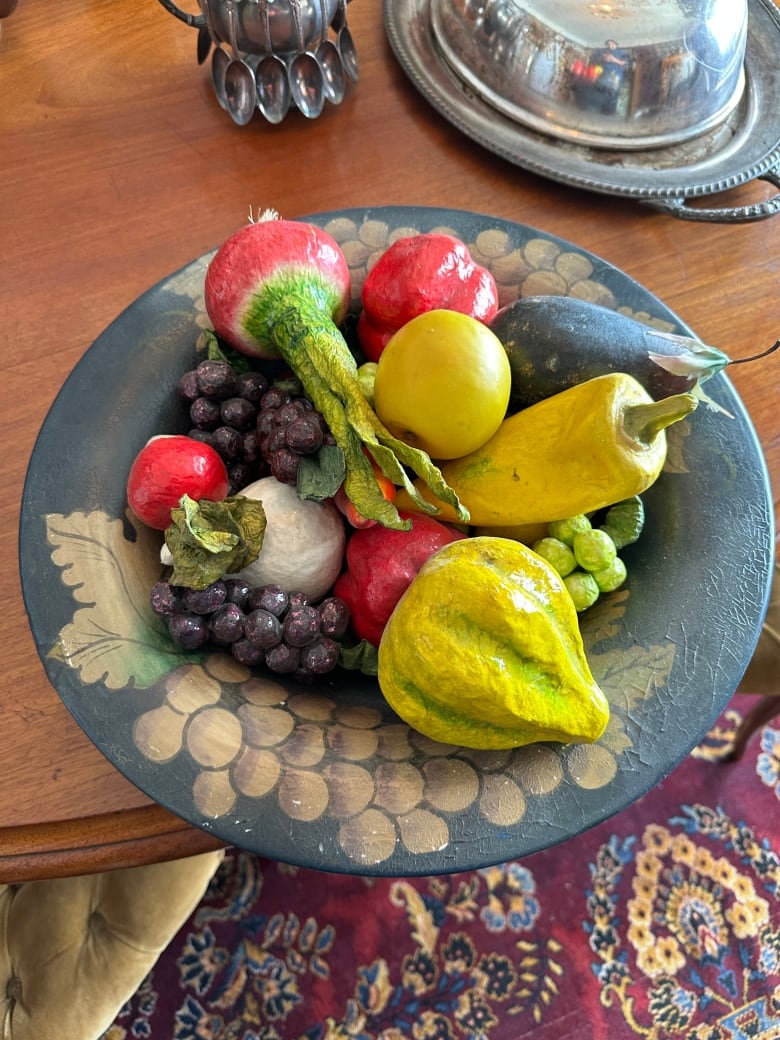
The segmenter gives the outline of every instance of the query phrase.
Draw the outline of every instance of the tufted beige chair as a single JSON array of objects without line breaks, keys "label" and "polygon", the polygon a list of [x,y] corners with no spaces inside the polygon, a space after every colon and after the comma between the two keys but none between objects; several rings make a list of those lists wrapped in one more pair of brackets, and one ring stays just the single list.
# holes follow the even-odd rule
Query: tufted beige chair
[{"label": "tufted beige chair", "polygon": [[171,862],[84,876],[0,886],[0,1039],[5,1040],[95,1040],[110,1026],[123,1004],[136,990],[161,953],[201,899],[223,856],[222,850]]}]

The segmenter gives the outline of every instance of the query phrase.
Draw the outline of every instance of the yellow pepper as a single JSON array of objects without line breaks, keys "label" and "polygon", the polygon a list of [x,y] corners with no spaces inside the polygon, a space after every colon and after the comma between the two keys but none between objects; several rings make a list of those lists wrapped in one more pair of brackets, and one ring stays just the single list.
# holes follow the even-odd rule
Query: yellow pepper
[{"label": "yellow pepper", "polygon": [[[471,523],[482,528],[546,522],[592,512],[644,492],[659,476],[667,455],[665,428],[693,412],[698,400],[687,392],[655,402],[635,378],[625,373],[611,373],[585,381],[526,408],[505,420],[495,435],[477,451],[442,465],[442,476],[470,515]],[[418,487],[425,499],[440,506],[439,519],[454,519],[452,508],[431,496],[428,488]],[[395,502],[398,508],[414,511],[413,503],[402,490]]]}]

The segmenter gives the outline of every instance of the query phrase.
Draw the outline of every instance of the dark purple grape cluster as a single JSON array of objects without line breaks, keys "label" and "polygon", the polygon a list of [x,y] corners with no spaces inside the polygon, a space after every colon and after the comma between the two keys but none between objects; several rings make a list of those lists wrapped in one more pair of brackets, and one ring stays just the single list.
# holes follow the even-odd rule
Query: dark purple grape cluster
[{"label": "dark purple grape cluster", "polygon": [[331,596],[314,605],[304,593],[287,593],[277,585],[254,587],[240,579],[223,578],[201,590],[188,589],[163,580],[155,583],[150,596],[152,609],[164,619],[174,642],[185,650],[197,650],[209,644],[228,649],[238,661],[249,666],[264,666],[276,674],[286,674],[302,682],[312,682],[332,671],[338,665],[340,640],[347,633],[350,618],[349,609],[342,599]]},{"label": "dark purple grape cluster", "polygon": [[268,465],[260,454],[256,427],[258,410],[262,396],[269,390],[269,380],[264,374],[257,372],[237,373],[226,360],[204,360],[194,369],[184,373],[178,384],[179,395],[187,405],[192,426],[188,436],[211,445],[224,460],[230,481],[229,493],[233,494],[270,472]]},{"label": "dark purple grape cluster", "polygon": [[230,481],[229,494],[235,494],[250,483],[270,473],[283,483],[296,484],[301,456],[317,452],[323,443],[335,443],[325,421],[304,394],[301,384],[293,377],[277,377],[271,380],[261,372],[251,371],[237,373],[229,362],[216,359],[201,362],[181,377],[178,387],[181,398],[186,402],[192,427],[188,436],[210,444],[225,461]]},{"label": "dark purple grape cluster", "polygon": [[271,473],[279,482],[296,485],[301,457],[316,453],[323,444],[334,444],[335,442],[324,418],[304,394],[301,385],[297,380],[288,378],[276,381],[261,398],[256,427],[260,453],[268,465]]}]

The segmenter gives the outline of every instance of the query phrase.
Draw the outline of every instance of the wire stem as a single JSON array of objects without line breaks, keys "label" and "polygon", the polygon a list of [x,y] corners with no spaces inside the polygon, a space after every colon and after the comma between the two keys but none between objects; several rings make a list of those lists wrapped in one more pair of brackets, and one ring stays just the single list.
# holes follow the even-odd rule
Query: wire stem
[{"label": "wire stem", "polygon": [[780,348],[780,338],[771,346],[762,352],[745,358],[731,359],[730,364],[737,364],[750,362],[764,358]]}]

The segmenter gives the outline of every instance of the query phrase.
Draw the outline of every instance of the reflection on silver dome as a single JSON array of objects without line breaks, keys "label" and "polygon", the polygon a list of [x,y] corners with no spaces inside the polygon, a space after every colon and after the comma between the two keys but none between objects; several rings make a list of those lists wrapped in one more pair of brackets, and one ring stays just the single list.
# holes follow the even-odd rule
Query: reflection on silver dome
[{"label": "reflection on silver dome", "polygon": [[747,0],[630,0],[431,0],[430,15],[434,37],[444,59],[459,78],[495,109],[533,129],[552,136],[595,147],[635,149],[665,146],[702,134],[723,122],[738,104],[744,88],[744,61],[748,19]]}]

